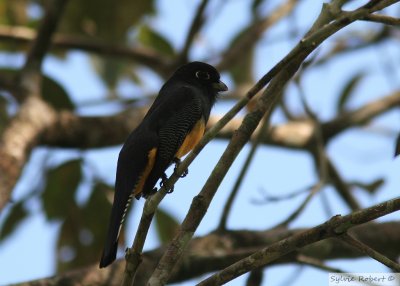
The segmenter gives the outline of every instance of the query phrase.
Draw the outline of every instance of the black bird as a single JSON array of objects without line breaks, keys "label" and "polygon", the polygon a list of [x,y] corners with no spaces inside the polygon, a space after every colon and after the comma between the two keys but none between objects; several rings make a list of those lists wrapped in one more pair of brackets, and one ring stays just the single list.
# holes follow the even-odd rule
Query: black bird
[{"label": "black bird", "polygon": [[163,86],[154,102],[141,123],[128,137],[119,154],[116,177],[114,198],[106,241],[100,264],[100,268],[108,266],[115,260],[118,244],[118,238],[128,206],[133,196],[137,199],[151,195],[156,191],[155,185],[161,177],[161,184],[166,179],[165,170],[174,162],[179,164],[180,158],[192,150],[204,134],[206,124],[209,118],[210,112],[219,92],[228,90],[227,86],[221,81],[218,71],[211,65],[200,62],[193,62],[179,67],[172,76]]}]

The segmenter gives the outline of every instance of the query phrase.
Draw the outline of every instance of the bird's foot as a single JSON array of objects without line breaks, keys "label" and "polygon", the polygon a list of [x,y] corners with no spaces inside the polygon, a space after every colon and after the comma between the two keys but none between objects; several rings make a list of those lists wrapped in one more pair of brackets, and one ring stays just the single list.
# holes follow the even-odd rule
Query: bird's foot
[{"label": "bird's foot", "polygon": [[169,184],[167,184],[167,180],[168,178],[166,174],[164,173],[161,178],[160,187],[164,187],[168,190],[167,193],[172,193],[174,191],[174,187],[169,186]]},{"label": "bird's foot", "polygon": [[138,199],[140,199],[140,196],[142,196],[146,199],[147,199],[153,195],[157,192],[157,188],[153,188],[153,189],[145,194],[140,194],[135,197]]},{"label": "bird's foot", "polygon": [[[181,161],[180,159],[175,157],[173,160],[174,164],[175,162],[174,172],[176,173],[178,168],[179,168],[180,163],[181,165]],[[179,176],[182,178],[186,177],[188,174],[188,169],[187,169]]]}]

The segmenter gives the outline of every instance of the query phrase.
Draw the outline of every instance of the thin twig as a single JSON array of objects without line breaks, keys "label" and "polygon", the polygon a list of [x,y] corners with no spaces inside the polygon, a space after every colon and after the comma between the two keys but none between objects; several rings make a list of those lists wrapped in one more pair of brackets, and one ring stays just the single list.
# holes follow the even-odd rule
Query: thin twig
[{"label": "thin twig", "polygon": [[282,195],[273,196],[266,192],[263,188],[260,192],[263,197],[262,199],[253,199],[251,202],[258,205],[262,205],[271,202],[278,202],[286,200],[292,199],[306,192],[307,192],[315,186],[315,183],[314,185],[308,186],[304,188],[297,190],[291,192],[286,194]]},{"label": "thin twig", "polygon": [[397,263],[389,259],[389,258],[373,249],[367,245],[356,239],[347,233],[342,234],[339,238],[353,247],[357,249],[361,252],[367,255],[381,263],[392,269],[397,272],[400,272],[400,264]]},{"label": "thin twig", "polygon": [[312,153],[315,163],[317,167],[320,179],[317,184],[313,186],[311,190],[305,199],[295,211],[290,215],[283,222],[279,223],[276,227],[282,227],[286,226],[298,217],[305,208],[309,203],[314,196],[321,190],[328,180],[327,163],[327,156],[325,150],[324,141],[323,141],[321,125],[319,120],[316,114],[312,110],[307,101],[304,93],[301,87],[300,82],[300,77],[297,77],[297,82],[301,97],[302,104],[304,109],[307,114],[311,119],[313,123],[315,132],[314,131],[315,144],[310,150]]},{"label": "thin twig", "polygon": [[266,134],[270,126],[269,121],[266,117],[262,125],[256,138],[253,142],[249,153],[247,157],[237,178],[233,188],[224,206],[220,221],[217,230],[220,231],[226,230],[228,216],[229,216],[234,200],[236,197],[242,182],[244,178],[253,159],[257,149],[262,139]]},{"label": "thin twig", "polygon": [[183,48],[180,54],[181,61],[186,62],[188,59],[188,54],[191,46],[196,35],[201,28],[204,22],[204,12],[209,2],[209,0],[202,0],[198,8],[190,26]]},{"label": "thin twig", "polygon": [[46,8],[44,17],[39,27],[35,40],[33,41],[28,53],[26,61],[17,78],[17,85],[21,90],[16,98],[20,100],[23,98],[29,95],[34,95],[38,96],[40,93],[40,87],[41,67],[45,56],[50,47],[52,38],[56,30],[65,6],[68,0],[54,0],[49,2],[49,4]]},{"label": "thin twig", "polygon": [[344,180],[332,161],[328,157],[327,159],[327,163],[329,178],[330,183],[333,185],[338,193],[346,203],[353,211],[361,209],[361,207],[359,203],[352,194],[350,186]]},{"label": "thin twig", "polygon": [[369,21],[383,24],[388,25],[399,27],[400,25],[400,19],[384,15],[374,14],[370,14],[372,15],[368,15],[362,19],[361,20]]},{"label": "thin twig", "polygon": [[346,272],[338,268],[336,268],[329,266],[325,264],[321,260],[311,257],[302,254],[298,254],[300,255],[297,255],[296,259],[299,263],[314,267],[319,269],[334,273],[346,273]]},{"label": "thin twig", "polygon": [[287,0],[286,2],[279,6],[273,11],[268,15],[262,19],[258,19],[249,26],[247,31],[245,35],[241,39],[237,41],[221,56],[221,61],[216,67],[221,70],[225,70],[234,65],[243,55],[243,51],[249,51],[261,37],[267,29],[271,27],[286,16],[292,12],[299,0]]}]

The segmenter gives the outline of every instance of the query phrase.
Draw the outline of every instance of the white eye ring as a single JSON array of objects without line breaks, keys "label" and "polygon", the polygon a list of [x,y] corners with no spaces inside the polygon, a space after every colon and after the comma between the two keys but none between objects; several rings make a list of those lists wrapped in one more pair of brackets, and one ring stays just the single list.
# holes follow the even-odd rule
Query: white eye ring
[{"label": "white eye ring", "polygon": [[197,71],[195,74],[197,78],[204,80],[206,80],[210,79],[210,75],[206,72],[201,71]]}]

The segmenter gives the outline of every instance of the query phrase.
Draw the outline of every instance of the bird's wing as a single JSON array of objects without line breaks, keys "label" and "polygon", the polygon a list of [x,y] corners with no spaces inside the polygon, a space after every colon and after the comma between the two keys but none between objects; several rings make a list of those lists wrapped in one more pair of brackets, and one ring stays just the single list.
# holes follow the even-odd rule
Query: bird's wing
[{"label": "bird's wing", "polygon": [[153,124],[157,120],[157,127],[159,143],[155,163],[146,181],[143,191],[145,195],[152,191],[157,181],[164,173],[175,157],[180,157],[184,155],[194,147],[202,136],[204,132],[205,122],[203,112],[204,106],[201,95],[197,94],[201,90],[185,86],[173,90],[173,96],[165,97],[165,101],[160,105],[158,109],[155,109],[149,118]]},{"label": "bird's wing", "polygon": [[124,221],[125,216],[132,197],[141,193],[146,179],[150,172],[154,163],[156,155],[158,143],[157,135],[158,134],[140,125],[135,131],[130,134],[119,155],[117,168],[114,198],[105,246],[99,267],[105,267],[115,260],[118,244],[118,239],[121,227]]}]

